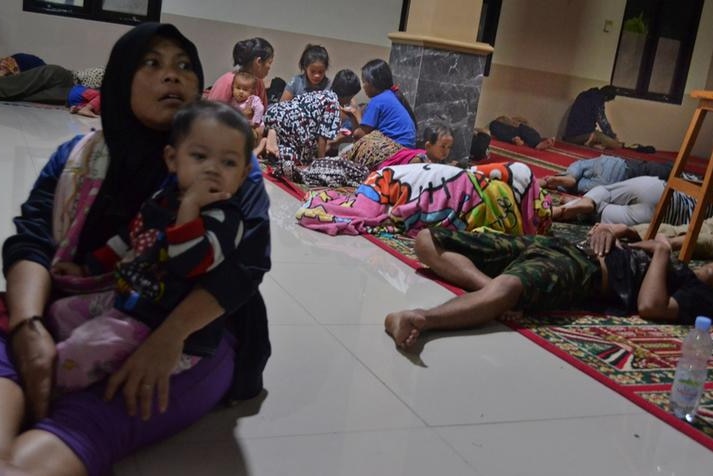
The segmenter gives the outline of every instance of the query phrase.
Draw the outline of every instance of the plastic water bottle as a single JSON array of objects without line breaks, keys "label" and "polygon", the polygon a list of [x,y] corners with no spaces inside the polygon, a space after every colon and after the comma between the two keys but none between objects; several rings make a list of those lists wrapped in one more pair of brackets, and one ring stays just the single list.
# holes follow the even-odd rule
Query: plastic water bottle
[{"label": "plastic water bottle", "polygon": [[691,422],[695,419],[697,407],[704,390],[704,386],[707,378],[707,362],[713,350],[713,344],[709,332],[711,325],[711,318],[700,316],[695,320],[695,327],[684,340],[682,347],[682,354],[677,366],[670,396],[670,404],[675,417]]}]

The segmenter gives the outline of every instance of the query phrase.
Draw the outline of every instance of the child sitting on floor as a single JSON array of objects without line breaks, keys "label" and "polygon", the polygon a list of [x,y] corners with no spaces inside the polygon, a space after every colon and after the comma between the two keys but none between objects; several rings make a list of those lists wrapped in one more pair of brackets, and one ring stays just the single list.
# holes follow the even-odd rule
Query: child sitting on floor
[{"label": "child sitting on floor", "polygon": [[289,101],[295,97],[308,92],[324,90],[329,87],[330,81],[326,74],[329,64],[329,56],[327,51],[323,46],[308,44],[305,48],[299,60],[299,66],[301,73],[294,76],[286,86],[282,94],[280,101]]},{"label": "child sitting on floor", "polygon": [[[126,232],[111,238],[106,245],[87,256],[83,264],[62,261],[62,246],[58,250],[51,272],[54,281],[61,289],[96,282],[114,270],[116,290],[76,295],[55,301],[48,311],[48,323],[55,328],[58,339],[56,377],[57,386],[62,392],[83,388],[118,370],[125,360],[172,311],[194,287],[197,278],[211,271],[241,245],[243,226],[239,205],[231,200],[251,171],[252,134],[247,120],[231,107],[217,102],[197,101],[176,113],[169,143],[164,150],[164,158],[173,179],[144,204]],[[212,335],[202,333],[200,347],[207,356],[218,343]],[[200,357],[183,354],[174,372],[179,372],[196,364]]]}]

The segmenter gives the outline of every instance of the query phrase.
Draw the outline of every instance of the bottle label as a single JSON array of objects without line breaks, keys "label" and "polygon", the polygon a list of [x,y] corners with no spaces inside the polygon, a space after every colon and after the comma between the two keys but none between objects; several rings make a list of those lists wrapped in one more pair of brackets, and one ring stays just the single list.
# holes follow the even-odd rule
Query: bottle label
[{"label": "bottle label", "polygon": [[671,400],[677,405],[683,407],[695,407],[702,393],[707,374],[707,370],[697,370],[677,369],[674,382],[672,389]]}]

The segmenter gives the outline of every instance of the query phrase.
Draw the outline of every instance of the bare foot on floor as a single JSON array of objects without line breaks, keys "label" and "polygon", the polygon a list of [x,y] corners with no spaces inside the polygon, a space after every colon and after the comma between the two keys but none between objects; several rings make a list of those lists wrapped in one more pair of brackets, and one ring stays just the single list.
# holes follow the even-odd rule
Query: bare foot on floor
[{"label": "bare foot on floor", "polygon": [[408,349],[415,344],[426,321],[423,311],[419,310],[408,310],[388,314],[385,319],[385,330],[394,340],[395,344],[400,348],[404,349]]},{"label": "bare foot on floor", "polygon": [[554,138],[546,138],[539,142],[535,147],[536,149],[541,150],[547,149],[553,146],[555,142]]}]

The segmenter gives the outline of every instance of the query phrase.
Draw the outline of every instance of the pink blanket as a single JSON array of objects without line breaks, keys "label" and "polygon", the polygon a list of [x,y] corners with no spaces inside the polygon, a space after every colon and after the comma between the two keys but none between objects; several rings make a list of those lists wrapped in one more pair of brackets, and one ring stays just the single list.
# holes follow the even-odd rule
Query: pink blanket
[{"label": "pink blanket", "polygon": [[[530,170],[522,164],[507,163],[488,166],[488,171],[474,171],[441,164],[411,164],[388,167],[372,172],[353,195],[330,190],[310,193],[296,215],[300,225],[332,235],[372,233],[383,231],[398,232],[413,236],[422,228],[437,226],[469,231],[482,227],[513,234],[527,234],[546,233],[551,223],[551,200],[545,191],[540,190]],[[502,180],[491,180],[492,175],[498,175]]]}]

